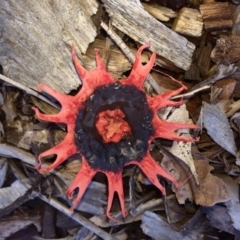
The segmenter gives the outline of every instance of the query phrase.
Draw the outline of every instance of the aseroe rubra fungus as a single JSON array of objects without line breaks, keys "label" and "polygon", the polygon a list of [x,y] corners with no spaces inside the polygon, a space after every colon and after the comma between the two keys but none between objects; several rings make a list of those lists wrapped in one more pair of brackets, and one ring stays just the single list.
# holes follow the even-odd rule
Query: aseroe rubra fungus
[{"label": "aseroe rubra fungus", "polygon": [[[149,145],[154,138],[162,138],[180,141],[194,141],[194,139],[182,136],[178,136],[175,131],[181,128],[189,128],[196,129],[197,125],[165,122],[158,117],[157,110],[167,106],[180,106],[184,101],[175,102],[170,100],[172,96],[179,93],[187,87],[182,85],[179,89],[172,91],[153,97],[147,96],[143,90],[143,84],[154,64],[157,53],[153,53],[150,59],[146,65],[142,65],[141,60],[141,54],[144,49],[150,46],[150,42],[140,47],[136,55],[136,59],[130,74],[127,78],[120,81],[117,81],[107,72],[99,54],[99,50],[95,51],[97,67],[93,70],[88,72],[79,62],[74,47],[72,47],[72,57],[77,71],[82,80],[82,88],[75,96],[71,96],[60,93],[43,84],[38,85],[38,91],[43,91],[51,95],[58,100],[62,107],[59,113],[52,115],[41,114],[38,109],[34,108],[38,118],[47,121],[67,124],[67,134],[64,140],[54,147],[44,152],[39,155],[37,167],[40,173],[51,171],[57,167],[72,155],[77,153],[81,156],[82,162],[80,170],[68,189],[66,193],[69,198],[72,198],[74,190],[78,188],[77,196],[71,209],[73,210],[80,201],[86,189],[94,176],[98,172],[102,172],[107,175],[108,183],[108,201],[106,213],[109,218],[111,218],[110,211],[113,199],[114,193],[117,192],[119,198],[123,217],[126,216],[127,212],[124,205],[124,196],[122,182],[122,173],[124,166],[131,164],[138,165],[152,183],[165,195],[165,190],[159,182],[157,175],[160,175],[174,183],[177,188],[178,182],[158,164],[151,156],[149,150]],[[57,155],[56,159],[49,167],[41,168],[41,164],[42,158],[53,154]]]}]

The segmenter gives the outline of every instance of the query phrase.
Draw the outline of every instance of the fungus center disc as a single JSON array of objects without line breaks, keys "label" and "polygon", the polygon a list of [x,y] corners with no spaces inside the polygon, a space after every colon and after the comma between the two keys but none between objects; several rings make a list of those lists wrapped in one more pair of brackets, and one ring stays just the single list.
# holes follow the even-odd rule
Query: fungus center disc
[{"label": "fungus center disc", "polygon": [[131,133],[131,129],[128,123],[124,120],[125,114],[119,109],[115,109],[113,110],[107,110],[100,112],[97,116],[96,127],[99,133],[102,137],[105,143],[115,142],[115,143],[119,142],[122,138],[130,134]]},{"label": "fungus center disc", "polygon": [[90,166],[94,169],[105,171],[111,171],[116,173],[122,170],[124,166],[132,161],[132,160],[140,162],[146,154],[148,150],[148,143],[149,139],[154,133],[153,124],[152,126],[153,113],[148,104],[145,94],[134,86],[126,86],[116,82],[116,83],[105,86],[98,87],[85,103],[83,108],[80,108],[76,118],[75,135],[75,144]]}]

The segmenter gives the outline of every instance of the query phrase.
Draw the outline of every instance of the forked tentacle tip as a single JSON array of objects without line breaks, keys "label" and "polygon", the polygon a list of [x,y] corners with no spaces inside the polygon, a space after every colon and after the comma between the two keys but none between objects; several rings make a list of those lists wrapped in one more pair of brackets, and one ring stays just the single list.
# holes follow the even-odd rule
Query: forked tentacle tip
[{"label": "forked tentacle tip", "polygon": [[49,172],[53,169],[46,167],[45,168],[41,168],[38,170],[40,174],[44,174]]},{"label": "forked tentacle tip", "polygon": [[[75,200],[72,205],[69,209],[70,212],[73,213],[74,213],[75,208],[76,208],[80,201],[76,200]],[[70,193],[71,196],[67,195],[68,199],[71,200],[72,199],[72,193]],[[71,198],[69,198],[70,196]]]},{"label": "forked tentacle tip", "polygon": [[128,214],[128,211],[129,210],[126,209],[122,210],[122,215],[124,219]]},{"label": "forked tentacle tip", "polygon": [[75,55],[75,45],[73,43],[71,47],[72,55],[74,53]]},{"label": "forked tentacle tip", "polygon": [[70,200],[73,198],[73,191],[69,190],[67,190],[66,193],[67,198]]},{"label": "forked tentacle tip", "polygon": [[100,49],[98,48],[94,48],[94,51],[95,55],[99,55],[100,51]]},{"label": "forked tentacle tip", "polygon": [[142,52],[144,49],[148,48],[151,44],[150,40],[149,42],[148,42],[144,44],[139,48],[137,52],[137,56],[139,56]]},{"label": "forked tentacle tip", "polygon": [[36,114],[36,110],[37,111],[39,110],[35,107],[31,107],[33,111],[34,110]]},{"label": "forked tentacle tip", "polygon": [[75,213],[74,212],[75,207],[72,205],[69,210],[71,213]]},{"label": "forked tentacle tip", "polygon": [[166,195],[166,191],[164,187],[163,186],[161,190],[160,188],[162,195]]},{"label": "forked tentacle tip", "polygon": [[200,137],[196,137],[192,139],[194,139],[194,142],[198,142],[200,139]]},{"label": "forked tentacle tip", "polygon": [[180,187],[180,186],[177,180],[175,179],[172,181],[176,189],[179,189]]},{"label": "forked tentacle tip", "polygon": [[41,83],[40,82],[37,86],[37,91],[40,92],[44,91],[44,88],[52,89],[50,87],[45,84]]},{"label": "forked tentacle tip", "polygon": [[108,212],[107,211],[106,215],[108,219],[115,223],[121,223],[121,220],[118,219],[111,216],[112,215]]},{"label": "forked tentacle tip", "polygon": [[41,165],[41,161],[40,163],[38,163],[35,165],[35,169],[40,172]]},{"label": "forked tentacle tip", "polygon": [[[42,174],[49,172],[54,169],[50,166],[45,167],[41,167],[41,161],[39,160],[39,163],[36,165],[36,167],[39,173]],[[42,158],[41,155],[43,154],[40,154],[39,157],[39,159],[43,159]]]},{"label": "forked tentacle tip", "polygon": [[156,60],[155,62],[156,58],[156,52],[153,52],[149,60],[145,66],[147,68],[151,68],[150,71],[152,68],[152,67],[156,65]]},{"label": "forked tentacle tip", "polygon": [[150,40],[141,46],[145,47],[143,48],[147,48],[151,45],[151,41]]}]

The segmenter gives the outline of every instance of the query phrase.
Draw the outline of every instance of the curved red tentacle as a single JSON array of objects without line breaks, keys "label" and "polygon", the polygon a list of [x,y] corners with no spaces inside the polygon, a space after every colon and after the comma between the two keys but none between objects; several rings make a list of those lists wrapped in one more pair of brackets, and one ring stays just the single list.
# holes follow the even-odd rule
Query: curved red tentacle
[{"label": "curved red tentacle", "polygon": [[44,84],[38,84],[37,89],[38,92],[44,92],[50,95],[56,99],[61,105],[62,107],[67,106],[72,102],[73,98],[72,96],[69,96],[59,92],[55,90]]},{"label": "curved red tentacle", "polygon": [[[68,157],[72,156],[73,154],[77,153],[77,150],[75,144],[73,140],[73,132],[72,134],[71,132],[67,134],[64,140],[57,145],[50,149],[42,153],[38,156],[38,163],[36,166],[36,167],[40,173],[48,172],[55,169],[57,167],[65,161],[66,161]],[[49,166],[48,167],[40,168],[41,166],[42,158],[43,158],[51,155],[57,155],[57,157],[55,161]]]},{"label": "curved red tentacle", "polygon": [[140,162],[136,161],[131,161],[130,165],[131,164],[133,164],[138,165],[145,174],[154,185],[159,188],[159,189],[162,193],[164,196],[166,193],[166,192],[162,185],[159,182],[157,175],[159,175],[169,180],[174,183],[175,187],[178,188],[179,186],[177,180],[162,168],[151,156],[149,152],[146,155]]},{"label": "curved red tentacle", "polygon": [[94,48],[96,61],[97,65],[97,68],[101,70],[106,70],[106,69],[105,65],[100,56],[100,49],[96,48],[95,50]]},{"label": "curved red tentacle", "polygon": [[88,164],[85,158],[82,155],[82,164],[78,173],[74,180],[69,187],[66,192],[67,197],[70,199],[72,199],[74,191],[78,188],[78,193],[76,198],[70,210],[73,211],[80,202],[82,197],[84,194],[89,184],[94,176],[97,172],[97,171],[92,169]]},{"label": "curved red tentacle", "polygon": [[76,69],[81,79],[82,80],[83,80],[87,77],[89,73],[80,63],[76,54],[75,46],[73,44],[72,46],[72,58]]},{"label": "curved red tentacle", "polygon": [[121,207],[122,212],[122,216],[124,217],[128,214],[126,208],[125,210],[124,201],[124,195],[122,181],[122,172],[117,173],[111,172],[104,172],[106,175],[108,179],[108,201],[106,214],[108,218],[113,220],[114,221],[118,221],[117,219],[113,218],[110,214],[110,212],[114,195],[115,192],[117,192],[119,199]]},{"label": "curved red tentacle", "polygon": [[91,71],[87,71],[80,63],[77,57],[76,52],[74,46],[72,46],[72,56],[75,67],[82,80],[82,87],[81,89],[76,96],[80,103],[86,101],[98,86],[107,85],[115,82],[116,80],[106,71],[105,66],[101,58],[99,53],[99,49],[96,49],[95,52],[97,67]]},{"label": "curved red tentacle", "polygon": [[151,137],[150,141],[154,139],[155,138],[161,138],[178,141],[194,142],[198,141],[198,138],[194,139],[190,137],[180,136],[174,132],[177,130],[182,129],[197,129],[200,127],[194,124],[186,124],[180,123],[168,122],[161,120],[158,116],[156,112],[154,114],[153,121],[154,131],[155,129],[155,134]]},{"label": "curved red tentacle", "polygon": [[150,72],[155,63],[156,56],[156,52],[152,53],[150,60],[148,61],[146,65],[142,65],[141,58],[142,51],[146,48],[150,46],[150,42],[147,43],[141,46],[137,52],[135,61],[132,68],[130,75],[125,79],[123,79],[122,84],[127,85],[134,85],[140,90],[142,90],[142,86],[146,78]]},{"label": "curved red tentacle", "polygon": [[164,107],[168,107],[173,106],[171,107],[178,106],[179,106],[183,104],[184,102],[184,100],[182,99],[178,101],[174,101],[170,100],[171,97],[177,94],[186,89],[186,88],[187,87],[183,86],[178,89],[161,94],[153,97],[147,97],[147,100],[151,109],[154,111],[158,110],[159,109]]}]

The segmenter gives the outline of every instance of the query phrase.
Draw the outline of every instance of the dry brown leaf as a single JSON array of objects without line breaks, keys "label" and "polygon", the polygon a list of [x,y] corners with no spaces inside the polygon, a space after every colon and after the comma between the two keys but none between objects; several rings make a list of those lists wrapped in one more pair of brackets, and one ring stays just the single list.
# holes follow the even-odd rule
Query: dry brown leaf
[{"label": "dry brown leaf", "polygon": [[236,80],[232,78],[225,78],[227,79],[223,79],[215,83],[213,87],[213,91],[216,91],[216,89],[220,89],[221,91],[219,95],[218,94],[218,99],[229,99],[232,95],[236,84]]},{"label": "dry brown leaf", "polygon": [[194,199],[197,204],[204,206],[212,206],[217,203],[228,201],[231,197],[227,187],[221,179],[215,176],[213,176],[210,172],[213,168],[208,163],[208,161],[202,160],[195,160],[194,163],[196,167],[199,178],[199,180],[200,184],[193,189],[194,193]]},{"label": "dry brown leaf", "polygon": [[180,185],[180,188],[176,190],[176,195],[178,200],[180,204],[184,204],[186,199],[193,200],[198,204],[204,206],[211,206],[215,204],[220,202],[224,202],[230,199],[230,195],[228,191],[227,187],[222,180],[212,175],[210,172],[213,169],[206,160],[194,160],[194,165],[195,165],[197,176],[198,174],[199,185],[196,184],[195,180],[191,176],[187,169],[183,165],[180,161],[174,160],[165,154],[162,161],[162,166],[173,175],[174,178],[176,178]]}]

